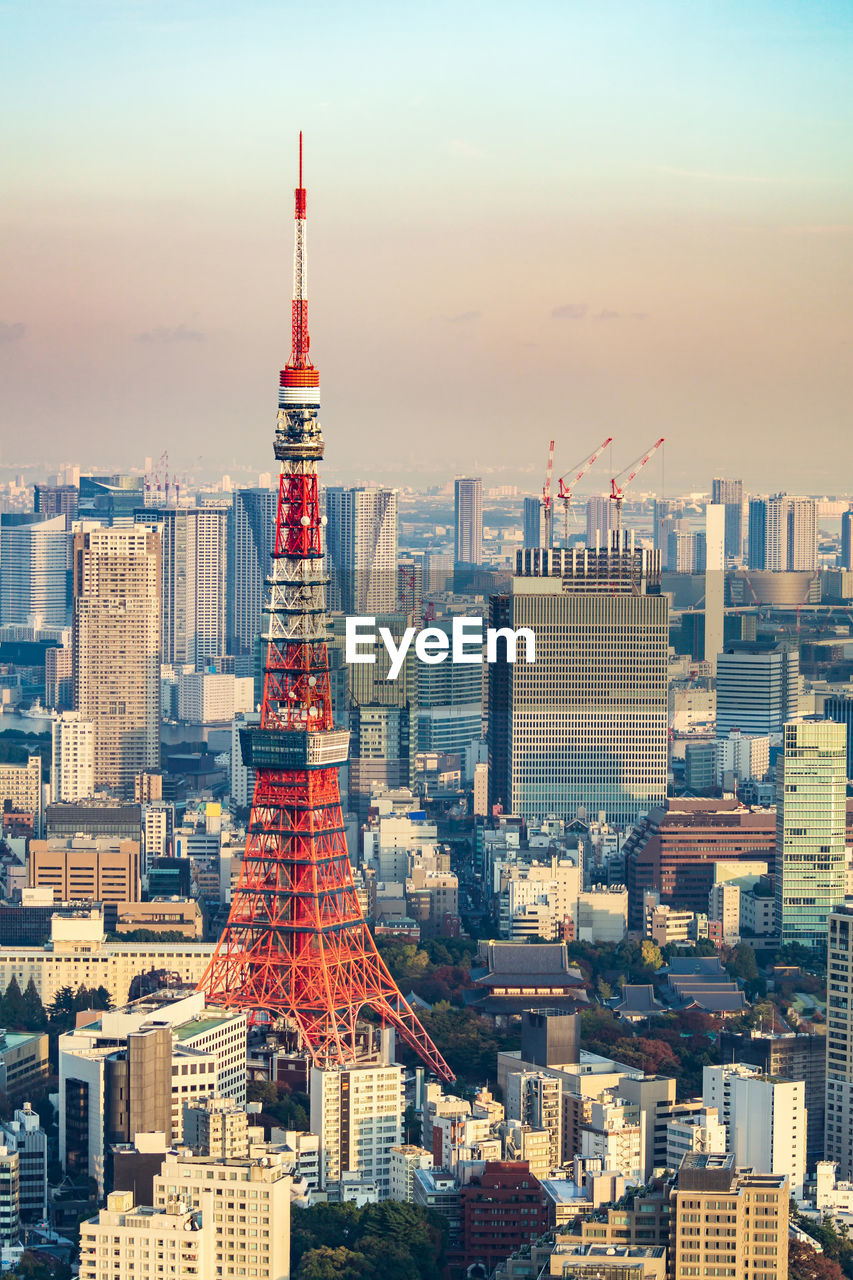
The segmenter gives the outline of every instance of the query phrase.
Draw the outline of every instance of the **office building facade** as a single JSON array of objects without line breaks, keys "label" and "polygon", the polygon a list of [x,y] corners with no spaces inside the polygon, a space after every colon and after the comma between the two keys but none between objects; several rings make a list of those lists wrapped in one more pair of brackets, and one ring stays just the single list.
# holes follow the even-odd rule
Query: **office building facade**
[{"label": "office building facade", "polygon": [[716,692],[716,736],[725,739],[733,729],[751,735],[780,734],[785,723],[797,717],[799,693],[799,656],[796,649],[759,641],[738,641],[725,644],[717,659]]},{"label": "office building facade", "polygon": [[843,901],[845,890],[846,742],[845,727],[826,720],[787,724],[784,728],[784,751],[777,759],[776,861],[775,865],[776,919],[783,943],[796,942],[822,949],[825,944],[829,913]]},{"label": "office building facade", "polygon": [[663,803],[666,793],[668,604],[659,591],[659,560],[656,553],[625,548],[620,551],[581,550],[521,553],[511,595],[493,617],[503,613],[510,627],[530,629],[535,639],[535,662],[524,661],[522,637],[514,665],[501,661],[489,665],[490,786],[496,799],[502,795],[504,808],[529,820],[552,813],[571,821],[583,810],[596,817],[601,811],[617,826],[635,822],[639,813]]},{"label": "office building facade", "polygon": [[824,1158],[837,1163],[837,1176],[845,1181],[853,1178],[853,898],[847,898],[829,914],[827,968],[826,1103]]},{"label": "office building facade", "polygon": [[68,615],[68,536],[64,514],[47,517],[31,513],[3,513],[0,517],[0,624],[26,623],[36,619],[46,624],[65,626]]},{"label": "office building facade", "polygon": [[725,508],[725,554],[727,559],[740,562],[743,555],[745,524],[744,516],[745,512],[742,480],[733,480],[716,477],[712,481],[712,495],[711,500],[713,504],[722,504]]},{"label": "office building facade", "polygon": [[66,711],[52,721],[51,802],[75,802],[93,797],[95,788],[94,722],[82,717],[79,712]]}]

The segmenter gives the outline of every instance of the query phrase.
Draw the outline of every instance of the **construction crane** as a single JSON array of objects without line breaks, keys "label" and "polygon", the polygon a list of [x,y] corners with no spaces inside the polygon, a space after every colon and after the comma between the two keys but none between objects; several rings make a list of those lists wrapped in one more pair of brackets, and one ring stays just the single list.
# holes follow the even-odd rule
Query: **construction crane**
[{"label": "construction crane", "polygon": [[552,509],[551,487],[552,479],[555,441],[551,439],[550,443],[545,481],[542,493],[542,502],[545,525],[545,534],[544,545],[550,549],[553,544]]},{"label": "construction crane", "polygon": [[[663,445],[665,438],[661,437],[649,449],[615,477],[611,478],[611,490],[610,499],[614,501],[616,505],[617,548],[621,548],[622,518],[622,506],[624,491],[649,461],[659,448]],[[621,485],[617,483],[623,476],[626,476]]]},{"label": "construction crane", "polygon": [[[612,443],[612,437],[607,437],[590,456],[559,478],[558,485],[560,498],[564,506],[564,544],[568,547],[570,516],[570,505],[575,487],[595,462],[606,447]],[[571,474],[572,478],[568,486],[564,483]]]}]

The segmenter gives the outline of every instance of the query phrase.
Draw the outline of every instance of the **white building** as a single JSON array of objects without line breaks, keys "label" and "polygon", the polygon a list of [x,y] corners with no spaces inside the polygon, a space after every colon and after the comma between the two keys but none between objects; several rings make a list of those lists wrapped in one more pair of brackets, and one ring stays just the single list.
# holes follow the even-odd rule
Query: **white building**
[{"label": "white building", "polygon": [[323,1190],[341,1182],[345,1172],[376,1184],[381,1199],[390,1197],[390,1151],[401,1143],[404,1102],[402,1068],[394,1063],[351,1067],[311,1068],[310,1080],[311,1131],[320,1136],[320,1185]]},{"label": "white building", "polygon": [[588,891],[578,893],[576,939],[585,942],[621,942],[627,930],[628,906],[628,892],[624,885],[598,885]]},{"label": "white building", "polygon": [[515,864],[506,867],[502,873],[499,901],[499,928],[501,936],[515,940],[537,935],[550,939],[560,938],[564,927],[569,921],[573,926],[577,921],[578,899],[582,884],[582,875],[577,863],[567,858],[560,858],[555,855],[547,863],[535,861],[529,864]]},{"label": "white building", "polygon": [[703,1067],[703,1104],[715,1108],[727,1131],[727,1149],[735,1158],[736,1166],[750,1166],[756,1173],[788,1176],[792,1195],[801,1196],[805,1179],[806,1159],[806,1128],[805,1085],[803,1081],[790,1081],[764,1075],[759,1069],[744,1063]]},{"label": "white building", "polygon": [[581,1129],[581,1157],[599,1159],[603,1170],[618,1170],[628,1182],[636,1184],[644,1181],[644,1153],[646,1117],[640,1106],[626,1101],[615,1090],[590,1101],[587,1118]]},{"label": "white building", "polygon": [[725,1154],[727,1149],[727,1132],[725,1124],[719,1119],[715,1108],[706,1108],[696,1115],[668,1120],[666,1127],[666,1167],[677,1171],[685,1154],[692,1152],[711,1154]]},{"label": "white building", "polygon": [[189,724],[212,724],[232,721],[237,713],[244,713],[253,711],[254,693],[254,681],[252,677],[238,677],[232,674],[191,671],[182,671],[179,676],[178,687],[178,719]]},{"label": "white building", "polygon": [[255,781],[255,771],[243,763],[240,739],[240,731],[251,725],[257,725],[261,722],[259,713],[251,712],[237,714],[232,722],[230,768],[230,789],[232,806],[239,808],[249,808],[253,800]]},{"label": "white building", "polygon": [[190,1209],[185,1200],[173,1200],[161,1212],[148,1206],[135,1206],[133,1192],[125,1191],[113,1192],[107,1198],[107,1206],[96,1217],[80,1224],[80,1280],[134,1280],[141,1275],[156,1275],[163,1280],[213,1280],[216,1274],[212,1254],[214,1207],[214,1191],[212,1187],[205,1194],[200,1213]]},{"label": "white building", "polygon": [[330,607],[350,614],[381,613],[393,612],[397,606],[397,490],[375,488],[345,488],[330,486],[325,489],[327,524],[327,558],[330,581],[329,595]]},{"label": "white building", "polygon": [[51,801],[74,802],[93,797],[95,788],[94,721],[83,718],[78,711],[66,711],[54,717],[52,724],[51,791]]},{"label": "white building", "polygon": [[721,921],[722,925],[723,942],[728,946],[735,945],[739,940],[740,933],[741,895],[739,886],[729,881],[721,881],[712,885],[709,895],[709,904],[708,913],[709,919]]},{"label": "white building", "polygon": [[411,1144],[392,1147],[390,1154],[390,1199],[413,1204],[414,1192],[414,1175],[416,1169],[432,1169],[434,1165],[432,1153],[421,1147]]},{"label": "white building", "polygon": [[767,774],[770,766],[770,735],[746,734],[737,729],[730,729],[726,737],[718,737],[715,741],[715,773],[717,786],[732,784],[741,784],[752,779],[762,780]]},{"label": "white building", "polygon": [[144,858],[143,867],[147,868],[152,858],[165,856],[169,853],[174,830],[174,821],[175,809],[173,804],[165,801],[150,801],[143,806],[143,852]]},{"label": "white building", "polygon": [[562,1159],[562,1083],[559,1078],[540,1072],[527,1071],[508,1074],[506,1088],[506,1116],[508,1121],[515,1121],[546,1131],[549,1137],[548,1156],[548,1172],[560,1166]]}]

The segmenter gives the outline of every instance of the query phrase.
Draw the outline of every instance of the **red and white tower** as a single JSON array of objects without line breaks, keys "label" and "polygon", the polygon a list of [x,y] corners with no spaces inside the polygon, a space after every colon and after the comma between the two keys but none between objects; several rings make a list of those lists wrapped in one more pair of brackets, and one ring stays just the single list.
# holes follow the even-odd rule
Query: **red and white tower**
[{"label": "red and white tower", "polygon": [[248,1010],[256,1021],[284,1018],[298,1031],[300,1044],[316,1065],[352,1062],[357,1058],[356,1027],[359,1016],[368,1008],[412,1045],[430,1069],[445,1080],[454,1077],[389,975],[363,918],[351,872],[342,819],[337,769],[348,757],[349,733],[333,724],[326,639],[325,579],[317,467],[325,449],[319,419],[319,373],[310,361],[306,280],[306,192],[302,184],[302,137],[300,133],[300,178],[295,194],[295,243],[291,357],[281,375],[274,452],[281,465],[275,540],[265,611],[265,674],[260,726],[242,731],[243,759],[257,774],[244,859],[228,921],[200,985],[211,1003]]}]

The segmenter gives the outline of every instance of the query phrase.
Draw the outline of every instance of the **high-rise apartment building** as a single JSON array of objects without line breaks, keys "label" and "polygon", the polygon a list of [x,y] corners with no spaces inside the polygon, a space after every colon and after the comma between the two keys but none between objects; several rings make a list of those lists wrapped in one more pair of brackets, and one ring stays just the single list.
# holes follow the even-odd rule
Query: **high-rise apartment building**
[{"label": "high-rise apartment building", "polygon": [[275,534],[277,491],[269,489],[246,488],[234,491],[228,527],[227,572],[228,590],[227,629],[231,653],[251,656],[261,629],[261,618],[266,579],[269,575]]},{"label": "high-rise apartment building", "polygon": [[482,560],[483,542],[482,478],[460,478],[455,480],[455,525],[454,554],[456,563],[473,564],[480,564]]},{"label": "high-rise apartment building", "polygon": [[47,624],[65,626],[68,614],[68,536],[64,514],[44,517],[36,513],[4,513],[0,517],[0,624],[23,623],[36,619]]},{"label": "high-rise apartment building", "polygon": [[43,813],[42,761],[39,754],[31,754],[25,764],[14,764],[0,763],[0,812],[8,811],[33,815],[33,829],[36,834],[41,834]]},{"label": "high-rise apartment building", "polygon": [[815,571],[818,566],[818,543],[817,504],[815,499],[778,494],[769,496],[750,498],[749,505],[748,563],[750,569],[779,572],[792,571]]},{"label": "high-rise apartment building", "polygon": [[775,868],[776,920],[783,943],[796,942],[822,949],[825,942],[829,913],[845,899],[846,735],[844,726],[827,721],[812,721],[784,725],[783,752],[777,759],[776,863]]},{"label": "high-rise apartment building", "polygon": [[713,504],[722,504],[725,508],[725,556],[738,562],[742,559],[745,529],[745,510],[742,480],[732,480],[715,477],[712,482],[712,495],[711,500]]},{"label": "high-rise apartment building", "polygon": [[807,1164],[810,1169],[823,1157],[827,1051],[827,1038],[825,1034],[753,1032],[737,1033],[723,1030],[719,1038],[722,1063],[743,1063],[759,1067],[765,1076],[804,1082],[804,1098],[807,1117]]},{"label": "high-rise apartment building", "polygon": [[70,531],[72,522],[78,515],[79,492],[78,487],[72,484],[34,484],[34,511],[44,519],[63,514],[66,522],[66,530]]},{"label": "high-rise apartment building", "polygon": [[553,813],[572,821],[582,809],[594,817],[603,811],[617,826],[635,822],[638,814],[664,802],[666,793],[668,605],[659,591],[659,556],[653,552],[629,549],[627,539],[623,549],[534,551],[520,553],[510,596],[493,599],[492,625],[528,628],[535,638],[535,662],[524,661],[524,637],[520,638],[514,665],[500,661],[489,665],[489,737],[491,801],[529,820]]},{"label": "high-rise apartment building", "polygon": [[94,723],[82,717],[79,712],[65,711],[52,721],[51,802],[74,802],[93,797],[95,788]]},{"label": "high-rise apartment building", "polygon": [[716,733],[719,738],[727,737],[733,729],[752,736],[780,733],[785,723],[795,718],[798,712],[799,684],[799,657],[797,649],[759,641],[736,641],[725,644],[717,659],[716,692]]},{"label": "high-rise apartment building", "polygon": [[790,1189],[785,1176],[760,1174],[736,1168],[735,1156],[692,1152],[685,1156],[678,1172],[677,1185],[671,1196],[670,1272],[672,1280],[693,1280],[700,1276],[749,1277],[753,1280],[788,1280],[788,1229]]},{"label": "high-rise apartment building", "polygon": [[400,1144],[402,1135],[403,1092],[402,1069],[399,1065],[380,1064],[348,1067],[311,1068],[310,1076],[311,1132],[320,1135],[320,1188],[326,1189],[340,1182],[346,1173],[375,1186],[380,1199],[389,1198],[391,1149]]},{"label": "high-rise apartment building", "polygon": [[74,535],[74,598],[73,651],[75,710],[95,725],[95,787],[132,797],[135,774],[160,767],[160,646],[161,640],[160,535],[140,525],[96,529]]},{"label": "high-rise apartment building", "polygon": [[828,988],[826,1064],[826,1107],[824,1159],[837,1162],[837,1176],[848,1181],[853,1175],[853,898],[848,897],[830,912],[828,924]]},{"label": "high-rise apartment building", "polygon": [[588,547],[607,546],[611,538],[611,533],[614,527],[613,501],[608,497],[592,496],[587,500],[586,513],[586,543]]},{"label": "high-rise apartment building", "polygon": [[393,611],[397,606],[397,490],[376,488],[344,488],[333,486],[325,490],[327,525],[327,559],[330,582],[330,607],[348,614],[370,614]]},{"label": "high-rise apartment building", "polygon": [[9,1152],[18,1154],[19,1194],[19,1205],[20,1217],[28,1223],[44,1218],[48,1211],[47,1182],[48,1140],[39,1118],[29,1102],[25,1102],[21,1108],[15,1110],[13,1119],[5,1121],[0,1132],[0,1140]]},{"label": "high-rise apartment building", "polygon": [[228,511],[226,507],[205,506],[193,508],[148,508],[135,514],[136,521],[157,528],[161,539],[161,593],[162,662],[172,664],[191,664],[198,669],[226,652],[227,610],[227,549]]}]

